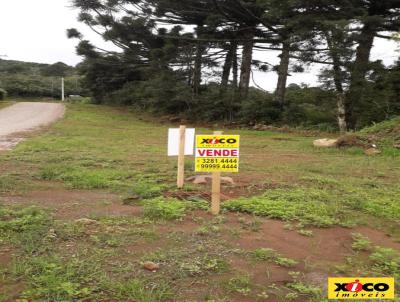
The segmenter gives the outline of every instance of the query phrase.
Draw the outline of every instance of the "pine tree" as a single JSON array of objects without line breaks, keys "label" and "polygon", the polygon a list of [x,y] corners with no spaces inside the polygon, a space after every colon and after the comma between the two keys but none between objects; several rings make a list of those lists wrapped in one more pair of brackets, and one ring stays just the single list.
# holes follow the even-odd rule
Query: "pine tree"
[{"label": "pine tree", "polygon": [[358,45],[355,60],[351,67],[350,87],[346,97],[347,115],[348,127],[354,130],[357,126],[357,116],[361,114],[362,106],[363,92],[366,82],[366,76],[369,69],[370,56],[374,40],[377,37],[393,38],[389,36],[384,36],[384,33],[391,32],[398,32],[400,29],[400,1],[396,0],[368,0],[364,1],[358,0],[352,0],[354,10],[358,10],[355,19],[362,23],[362,27],[357,30],[355,39]]}]

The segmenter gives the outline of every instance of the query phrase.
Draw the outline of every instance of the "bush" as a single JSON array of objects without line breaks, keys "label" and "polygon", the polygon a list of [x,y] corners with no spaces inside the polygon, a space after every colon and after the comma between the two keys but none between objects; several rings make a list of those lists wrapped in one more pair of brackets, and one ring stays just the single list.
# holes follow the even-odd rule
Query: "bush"
[{"label": "bush", "polygon": [[7,91],[3,89],[0,88],[0,100],[4,100],[7,96]]},{"label": "bush", "polygon": [[251,88],[249,92],[249,97],[246,101],[242,102],[239,114],[242,122],[253,124],[261,123],[270,124],[278,122],[281,118],[281,114],[279,104],[275,102],[272,94],[266,94],[259,91],[253,88]]},{"label": "bush", "polygon": [[160,113],[177,113],[188,110],[191,94],[189,87],[180,81],[178,77],[172,73],[165,72],[153,77],[147,81],[134,81],[128,82],[120,89],[111,92],[104,96],[102,100],[96,99],[98,102],[110,104],[125,105],[132,105],[139,108]]},{"label": "bush", "polygon": [[[60,78],[52,77],[45,77],[38,75],[11,74],[11,75],[6,74],[4,75],[0,75],[0,79],[3,88],[7,91],[9,96],[26,97],[46,97],[61,98],[61,82]],[[67,77],[65,80],[65,95],[84,95],[88,93],[80,87],[80,77]]]}]

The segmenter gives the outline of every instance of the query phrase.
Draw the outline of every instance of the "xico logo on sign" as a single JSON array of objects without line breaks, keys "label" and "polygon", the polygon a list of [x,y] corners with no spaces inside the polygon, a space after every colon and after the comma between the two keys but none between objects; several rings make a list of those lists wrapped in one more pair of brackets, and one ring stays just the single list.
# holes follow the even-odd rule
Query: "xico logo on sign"
[{"label": "xico logo on sign", "polygon": [[199,148],[239,148],[239,140],[241,138],[237,135],[197,135],[196,138],[196,147]]},{"label": "xico logo on sign", "polygon": [[328,283],[328,299],[359,299],[363,300],[380,299],[394,299],[394,278],[363,278],[329,278]]}]

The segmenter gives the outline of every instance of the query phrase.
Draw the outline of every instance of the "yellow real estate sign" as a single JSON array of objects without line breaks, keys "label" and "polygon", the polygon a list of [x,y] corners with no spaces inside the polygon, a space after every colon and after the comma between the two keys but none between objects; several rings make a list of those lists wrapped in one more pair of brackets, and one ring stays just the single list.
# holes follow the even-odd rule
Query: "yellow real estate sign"
[{"label": "yellow real estate sign", "polygon": [[196,159],[195,168],[196,172],[239,172],[239,159],[240,135],[196,135]]}]

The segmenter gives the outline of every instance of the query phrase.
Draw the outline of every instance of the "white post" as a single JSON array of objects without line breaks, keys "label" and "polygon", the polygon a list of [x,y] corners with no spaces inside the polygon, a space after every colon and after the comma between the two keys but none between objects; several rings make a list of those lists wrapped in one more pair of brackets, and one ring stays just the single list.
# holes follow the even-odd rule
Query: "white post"
[{"label": "white post", "polygon": [[64,81],[64,77],[62,77],[61,84],[61,95],[62,93],[61,100],[64,101],[65,101],[65,96]]}]

